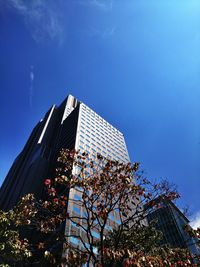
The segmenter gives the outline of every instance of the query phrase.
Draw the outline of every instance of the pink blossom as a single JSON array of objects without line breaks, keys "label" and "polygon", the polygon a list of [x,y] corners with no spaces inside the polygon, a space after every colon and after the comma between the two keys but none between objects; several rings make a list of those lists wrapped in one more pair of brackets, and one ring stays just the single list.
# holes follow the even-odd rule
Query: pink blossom
[{"label": "pink blossom", "polygon": [[45,186],[47,186],[51,184],[51,180],[50,179],[46,179],[44,182]]}]

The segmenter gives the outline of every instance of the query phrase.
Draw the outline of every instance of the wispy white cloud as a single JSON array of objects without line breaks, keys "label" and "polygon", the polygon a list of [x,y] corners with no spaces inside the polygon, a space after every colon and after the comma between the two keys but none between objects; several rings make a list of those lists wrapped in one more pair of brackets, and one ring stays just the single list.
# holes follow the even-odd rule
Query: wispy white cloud
[{"label": "wispy white cloud", "polygon": [[196,228],[200,227],[200,211],[196,213],[192,218],[190,224],[194,229],[198,229]]},{"label": "wispy white cloud", "polygon": [[60,22],[59,11],[56,9],[55,2],[53,6],[52,1],[38,0],[8,0],[9,6],[13,8],[22,16],[24,20],[26,25],[30,31],[33,38],[36,42],[41,42],[49,40],[56,40],[60,45],[63,40],[63,28]]},{"label": "wispy white cloud", "polygon": [[[88,8],[91,8],[96,9],[100,11],[106,12],[110,12],[113,10],[113,6],[114,0],[77,0],[76,4],[77,3]],[[95,26],[91,26],[87,28],[84,32],[90,36],[91,37],[99,37],[105,39],[110,37],[114,35],[116,31],[116,26],[110,25],[109,27],[108,25],[103,28],[100,28]]]},{"label": "wispy white cloud", "polygon": [[116,27],[114,26],[110,27],[108,27],[104,29],[100,29],[93,27],[89,28],[88,30],[88,34],[91,36],[99,37],[104,39],[112,37],[115,33],[116,31]]},{"label": "wispy white cloud", "polygon": [[30,66],[30,77],[29,75],[30,80],[29,95],[29,103],[31,109],[32,107],[32,102],[33,94],[33,90],[34,76],[34,67],[32,66]]},{"label": "wispy white cloud", "polygon": [[113,6],[113,2],[112,0],[108,1],[110,0],[90,0],[89,3],[89,4],[101,9],[106,10],[104,11],[108,11],[112,10]]},{"label": "wispy white cloud", "polygon": [[97,8],[103,11],[112,11],[113,7],[113,0],[80,0],[79,3],[81,3],[83,5],[91,7]]},{"label": "wispy white cloud", "polygon": [[103,31],[102,36],[104,38],[110,37],[114,35],[116,30],[116,27],[114,26],[115,27],[107,28]]}]

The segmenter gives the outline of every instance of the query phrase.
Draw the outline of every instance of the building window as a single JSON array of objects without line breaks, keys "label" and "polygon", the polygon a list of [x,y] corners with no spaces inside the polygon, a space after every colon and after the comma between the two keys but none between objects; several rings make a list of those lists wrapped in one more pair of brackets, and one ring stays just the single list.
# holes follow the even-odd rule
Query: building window
[{"label": "building window", "polygon": [[79,241],[78,239],[74,237],[70,237],[70,242],[71,242],[76,245],[78,245]]},{"label": "building window", "polygon": [[119,226],[121,224],[121,220],[119,219],[115,219],[115,221]]},{"label": "building window", "polygon": [[73,211],[78,214],[82,214],[81,213],[80,209],[76,206],[73,206]]},{"label": "building window", "polygon": [[115,218],[113,214],[109,214],[109,219],[113,221],[115,221]]},{"label": "building window", "polygon": [[74,194],[74,199],[80,201],[81,200],[81,196],[80,196],[76,194]]},{"label": "building window", "polygon": [[94,231],[92,231],[92,235],[98,239],[100,236],[98,235],[100,234]]}]

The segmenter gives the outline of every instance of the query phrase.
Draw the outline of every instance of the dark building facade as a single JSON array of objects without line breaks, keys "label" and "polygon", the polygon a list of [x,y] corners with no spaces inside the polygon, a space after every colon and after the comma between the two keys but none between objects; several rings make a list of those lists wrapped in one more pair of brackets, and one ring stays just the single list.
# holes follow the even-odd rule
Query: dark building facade
[{"label": "dark building facade", "polygon": [[184,229],[185,225],[189,224],[189,220],[187,218],[173,202],[169,200],[165,199],[164,198],[158,208],[153,209],[152,212],[149,213],[147,217],[148,218],[148,222],[155,221],[157,229],[162,232],[163,236],[162,240],[160,241],[161,245],[166,244],[167,244],[172,247],[187,248],[191,251],[192,254],[198,254],[199,256],[200,250],[200,249],[195,239],[189,236]]},{"label": "dark building facade", "polygon": [[35,126],[30,136],[21,153],[17,156],[2,185],[0,192],[0,208],[4,210],[11,209],[19,200],[22,196],[28,193],[33,193],[38,196],[41,196],[43,188],[43,179],[51,172],[51,168],[54,167],[55,158],[60,147],[70,148],[74,147],[74,134],[69,141],[67,139],[64,145],[60,137],[63,132],[63,128],[69,128],[70,132],[68,138],[72,135],[71,130],[75,132],[76,124],[76,120],[71,118],[77,117],[77,112],[78,106],[74,105],[74,112],[68,117],[70,117],[63,125],[61,122],[63,115],[64,109],[68,101],[67,99],[58,107],[52,106],[41,121]]}]

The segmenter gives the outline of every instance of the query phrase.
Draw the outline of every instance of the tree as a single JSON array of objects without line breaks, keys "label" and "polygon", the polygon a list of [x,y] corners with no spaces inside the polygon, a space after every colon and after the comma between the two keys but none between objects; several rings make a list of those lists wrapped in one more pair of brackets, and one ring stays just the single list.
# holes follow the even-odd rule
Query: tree
[{"label": "tree", "polygon": [[[192,266],[188,253],[165,248],[160,248],[155,244],[159,234],[152,228],[147,226],[146,217],[149,209],[159,206],[158,196],[164,196],[170,200],[179,197],[178,192],[170,190],[169,184],[165,181],[154,184],[147,180],[139,169],[139,164],[123,163],[102,157],[100,154],[89,156],[88,154],[73,150],[62,150],[58,158],[58,164],[54,177],[45,179],[44,183],[45,191],[43,199],[38,201],[31,193],[24,197],[14,210],[17,215],[16,224],[25,226],[27,231],[34,230],[34,236],[32,244],[32,262],[39,262],[41,267],[48,260],[50,266],[81,266],[82,264],[105,267],[110,266],[171,266],[179,266],[183,263]],[[144,205],[148,206],[148,210],[143,209]],[[63,246],[65,253],[62,254]],[[126,243],[128,239],[132,241]]]},{"label": "tree", "polygon": [[13,211],[9,211],[7,212],[0,211],[0,266],[13,266],[18,263],[23,261],[24,262],[25,262],[32,256],[29,246],[28,240],[20,238],[19,229],[19,228],[16,222],[16,215]]},{"label": "tree", "polygon": [[191,256],[190,252],[185,249],[177,248],[171,248],[166,245],[160,246],[159,242],[162,237],[162,233],[156,230],[153,225],[149,225],[140,227],[136,226],[123,232],[119,244],[117,251],[115,248],[115,244],[118,239],[118,230],[115,230],[109,234],[105,242],[105,247],[106,267],[110,267],[131,266],[139,266],[143,267],[150,266],[196,266],[193,261],[193,257]]}]

